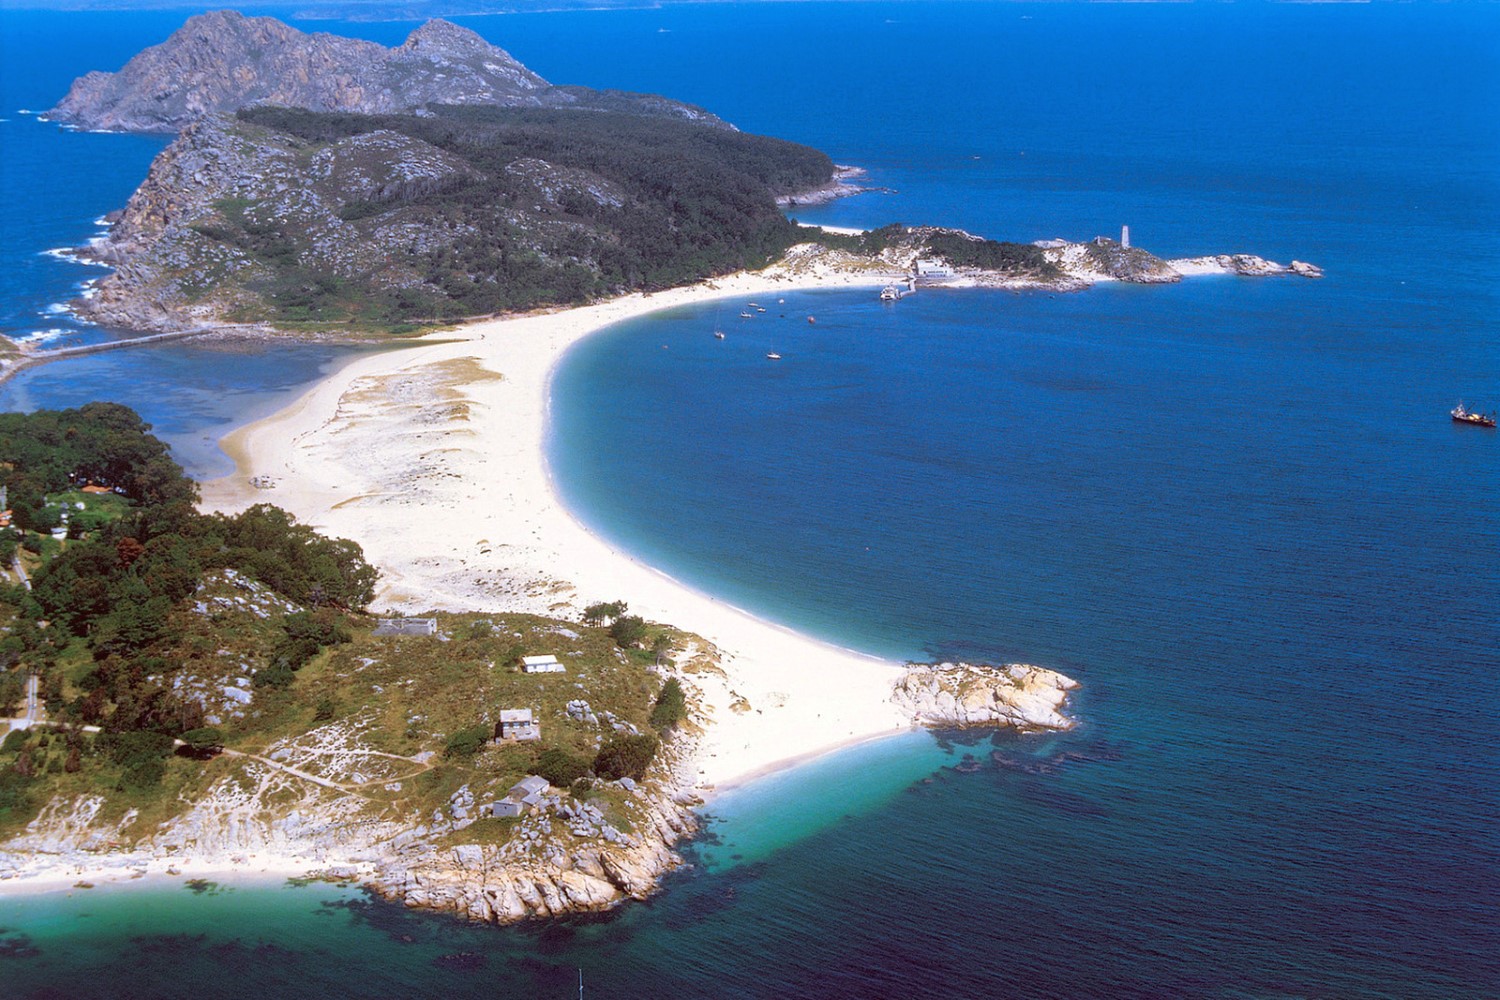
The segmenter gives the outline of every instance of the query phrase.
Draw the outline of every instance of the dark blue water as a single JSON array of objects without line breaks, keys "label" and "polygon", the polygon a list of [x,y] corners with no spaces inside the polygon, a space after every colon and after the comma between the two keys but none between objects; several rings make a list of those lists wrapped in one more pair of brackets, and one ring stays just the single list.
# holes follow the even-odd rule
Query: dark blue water
[{"label": "dark blue water", "polygon": [[[1066,736],[957,743],[920,734],[847,752],[718,800],[713,834],[663,896],[604,921],[501,932],[333,906],[294,892],[245,894],[234,914],[189,893],[0,902],[0,924],[32,933],[44,956],[6,963],[24,989],[136,995],[196,995],[314,995],[340,969],[380,994],[570,995],[582,965],[594,996],[1490,997],[1499,993],[1500,619],[1500,438],[1446,420],[1455,401],[1500,406],[1496,313],[1499,18],[1491,6],[1218,6],[853,3],[728,6],[471,20],[549,79],[667,93],[704,104],[741,125],[818,145],[894,190],[803,213],[833,224],[946,221],[1005,238],[1086,237],[1129,223],[1137,243],[1167,255],[1242,250],[1325,265],[1324,281],[1204,278],[1165,288],[1103,287],[1076,295],[929,292],[884,308],[868,293],[799,293],[746,324],[730,302],[629,323],[579,345],[557,377],[554,467],[574,505],[601,530],[692,583],[811,633],[886,655],[953,655],[1037,661],[1081,678],[1080,730]],[[132,906],[158,914],[150,932],[207,935],[177,945],[122,940]],[[225,970],[213,958],[263,941],[287,949]],[[445,950],[485,953],[484,969],[463,973],[431,964]],[[410,25],[357,25],[346,30],[391,42]],[[315,911],[325,932],[288,939]]]}]

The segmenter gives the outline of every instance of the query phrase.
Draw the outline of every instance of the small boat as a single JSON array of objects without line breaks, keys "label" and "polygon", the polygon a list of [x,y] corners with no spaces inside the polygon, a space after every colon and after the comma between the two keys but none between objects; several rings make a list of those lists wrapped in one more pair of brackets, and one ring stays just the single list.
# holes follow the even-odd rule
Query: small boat
[{"label": "small boat", "polygon": [[901,296],[900,290],[893,283],[884,287],[880,293],[879,297],[882,302],[897,301]]},{"label": "small boat", "polygon": [[748,308],[759,308],[758,303],[754,302],[748,302],[747,305]]},{"label": "small boat", "polygon": [[744,311],[739,314],[741,319],[747,319],[752,318],[752,314],[748,311]]},{"label": "small boat", "polygon": [[726,336],[724,332],[716,330],[714,333],[715,338],[720,339],[725,339]]},{"label": "small boat", "polygon": [[765,313],[767,310],[763,307],[755,306],[757,313]]},{"label": "small boat", "polygon": [[781,360],[783,356],[775,352],[771,352],[766,355],[767,359],[774,360]]},{"label": "small boat", "polygon": [[814,316],[809,315],[807,318],[807,322],[810,324],[815,324],[816,320]]},{"label": "small boat", "polygon": [[1468,410],[1462,402],[1451,411],[1452,421],[1476,426],[1492,428],[1496,428],[1496,419],[1493,413],[1489,414],[1483,414]]}]

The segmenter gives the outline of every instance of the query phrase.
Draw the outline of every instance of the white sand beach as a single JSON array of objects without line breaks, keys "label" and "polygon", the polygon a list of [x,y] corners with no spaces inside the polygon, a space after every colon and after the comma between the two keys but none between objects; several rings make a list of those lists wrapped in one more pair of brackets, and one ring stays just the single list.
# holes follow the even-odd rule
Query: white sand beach
[{"label": "white sand beach", "polygon": [[589,307],[477,324],[428,339],[411,348],[364,357],[335,372],[290,407],[226,437],[223,447],[238,462],[236,474],[203,485],[203,508],[232,512],[261,501],[277,504],[325,533],[356,540],[383,574],[376,609],[393,611],[520,611],[570,616],[589,603],[623,598],[633,613],[697,633],[718,646],[725,676],[696,675],[713,721],[702,747],[700,783],[706,792],[846,743],[906,729],[911,720],[887,700],[899,665],[827,645],[758,619],[670,578],[602,541],[564,509],[550,479],[544,453],[551,372],[569,345],[611,323],[664,308],[722,297],[762,298],[800,287],[878,287],[889,279],[883,275],[827,273],[795,276],[774,272],[743,274],[647,296],[636,294]]},{"label": "white sand beach", "polygon": [[[77,854],[61,860],[54,854],[38,853],[13,877],[0,881],[0,898],[80,891],[98,887],[131,884],[149,885],[156,888],[175,880],[201,880],[240,887],[257,884],[282,885],[289,879],[300,879],[329,868],[328,861],[308,855],[261,852],[202,858],[190,855],[163,857],[123,851],[87,855]],[[339,877],[366,878],[376,869],[372,863],[357,864],[338,864]]]}]

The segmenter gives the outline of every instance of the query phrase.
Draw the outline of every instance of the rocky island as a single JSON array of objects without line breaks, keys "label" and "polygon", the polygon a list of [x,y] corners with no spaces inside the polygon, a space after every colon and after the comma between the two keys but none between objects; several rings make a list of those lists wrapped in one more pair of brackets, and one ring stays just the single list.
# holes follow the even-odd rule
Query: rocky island
[{"label": "rocky island", "polygon": [[117,72],[94,71],[78,79],[46,117],[66,126],[93,130],[176,133],[206,115],[263,105],[368,115],[424,112],[432,105],[612,110],[670,117],[725,128],[731,127],[702,109],[660,97],[551,84],[472,31],[444,20],[430,20],[395,48],[326,33],[306,34],[270,17],[250,17],[228,10],[195,15],[163,43],[142,51]]},{"label": "rocky island", "polygon": [[430,21],[395,48],[324,34],[307,35],[277,21],[224,11],[194,17],[163,43],[140,53],[117,72],[82,76],[47,117],[70,127],[181,133],[156,161],[106,237],[76,254],[115,269],[72,306],[88,320],[145,332],[197,331],[225,327],[328,333],[397,332],[688,284],[745,269],[777,268],[793,276],[837,272],[887,280],[918,277],[917,260],[933,261],[927,283],[1074,290],[1104,279],[1157,284],[1197,273],[1319,275],[1311,264],[1286,267],[1243,254],[1166,261],[1122,241],[1005,243],[933,227],[887,227],[859,237],[795,226],[781,208],[859,193],[858,171],[803,145],[743,133],[703,109],[658,96],[554,86],[470,30],[442,21]]}]

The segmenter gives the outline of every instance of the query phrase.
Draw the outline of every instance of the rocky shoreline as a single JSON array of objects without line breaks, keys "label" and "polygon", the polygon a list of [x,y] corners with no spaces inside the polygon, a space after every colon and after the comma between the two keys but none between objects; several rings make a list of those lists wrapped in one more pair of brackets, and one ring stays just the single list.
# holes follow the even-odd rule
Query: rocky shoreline
[{"label": "rocky shoreline", "polygon": [[776,202],[779,207],[786,209],[801,206],[817,206],[843,198],[874,191],[889,192],[889,189],[861,184],[856,180],[867,175],[865,168],[849,165],[836,165],[835,174],[826,184],[777,197]]},{"label": "rocky shoreline", "polygon": [[670,758],[657,790],[642,795],[643,810],[632,832],[616,830],[590,805],[553,799],[546,811],[524,819],[509,842],[502,845],[472,843],[456,845],[446,852],[420,849],[410,858],[401,851],[378,865],[368,884],[383,898],[414,908],[447,912],[475,921],[500,924],[609,909],[629,899],[644,900],[658,888],[662,877],[684,863],[674,849],[679,840],[698,831],[698,820],[690,808],[701,802],[685,782],[692,753],[679,746],[666,751]]},{"label": "rocky shoreline", "polygon": [[[421,821],[380,815],[367,801],[288,778],[257,762],[246,768],[255,790],[236,778],[220,779],[193,807],[131,844],[138,815],[133,809],[109,820],[103,798],[54,799],[22,834],[0,845],[0,892],[40,891],[144,878],[212,874],[231,878],[261,875],[360,882],[388,900],[486,922],[501,923],[611,908],[627,899],[645,899],[663,876],[682,863],[674,844],[698,829],[692,807],[700,802],[686,781],[693,753],[691,740],[666,745],[644,783],[614,782],[632,805],[632,830],[615,828],[598,809],[555,793],[546,797],[542,810],[521,820],[506,843],[488,843],[485,835],[467,842],[460,832],[486,822],[466,788],[455,794],[448,807]],[[295,788],[297,799],[288,807],[281,797]]]},{"label": "rocky shoreline", "polygon": [[[629,899],[644,900],[659,888],[662,878],[683,863],[676,845],[698,831],[697,736],[682,734],[666,742],[644,781],[611,783],[632,804],[630,829],[615,827],[598,809],[555,792],[546,796],[541,810],[520,820],[501,843],[482,824],[493,823],[465,786],[442,809],[421,821],[388,815],[371,803],[271,761],[314,748],[359,760],[358,728],[333,726],[271,748],[265,757],[241,760],[184,813],[142,837],[132,829],[140,819],[133,809],[111,820],[101,797],[53,800],[21,835],[0,845],[0,892],[33,892],[152,877],[271,875],[361,882],[386,900],[482,922],[500,924],[610,909]],[[1074,724],[1061,710],[1078,683],[1053,671],[1020,663],[996,667],[947,663],[908,666],[895,683],[891,699],[922,726],[1005,726],[1025,731],[1066,730]]]}]

